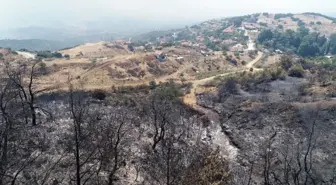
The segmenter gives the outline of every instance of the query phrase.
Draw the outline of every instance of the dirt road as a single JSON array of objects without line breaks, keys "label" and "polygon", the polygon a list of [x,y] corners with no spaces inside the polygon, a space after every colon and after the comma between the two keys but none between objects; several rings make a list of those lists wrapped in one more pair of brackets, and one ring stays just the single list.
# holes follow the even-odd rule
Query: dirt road
[{"label": "dirt road", "polygon": [[235,71],[228,72],[210,77],[198,80],[192,81],[192,85],[193,84],[189,94],[185,95],[183,98],[184,103],[188,105],[194,107],[198,107],[196,98],[197,90],[198,86],[203,85],[212,80],[218,77],[229,76],[227,75],[233,74],[237,72],[241,72],[253,68],[255,72],[255,70],[262,70],[252,67],[262,58],[263,54],[262,52],[258,52],[258,56],[253,60],[246,65],[243,67],[245,68]]},{"label": "dirt road", "polygon": [[229,72],[203,79],[199,80],[192,81],[192,85],[190,93],[185,95],[183,98],[184,103],[205,116],[210,120],[211,124],[211,129],[207,129],[205,136],[206,135],[210,135],[212,139],[208,142],[211,142],[213,147],[218,147],[223,155],[233,160],[237,157],[238,149],[231,145],[230,140],[228,136],[222,132],[222,128],[220,126],[220,121],[218,113],[210,109],[201,106],[197,104],[197,100],[196,95],[198,86],[203,85],[208,82],[218,77],[226,76],[237,72],[241,72],[245,70],[249,70],[251,68],[262,58],[263,54],[262,52],[259,52],[257,57],[246,65],[243,69],[238,70]]},{"label": "dirt road", "polygon": [[31,53],[27,52],[25,52],[17,51],[18,54],[21,55],[27,59],[35,59],[35,55]]}]

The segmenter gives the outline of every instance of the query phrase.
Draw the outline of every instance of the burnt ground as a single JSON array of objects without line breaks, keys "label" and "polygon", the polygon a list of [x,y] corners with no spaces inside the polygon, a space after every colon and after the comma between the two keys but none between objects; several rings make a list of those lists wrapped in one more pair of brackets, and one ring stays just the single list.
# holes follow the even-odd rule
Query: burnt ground
[{"label": "burnt ground", "polygon": [[[335,160],[336,158],[335,148],[336,140],[336,102],[332,99],[317,97],[313,97],[309,95],[301,95],[299,86],[307,83],[306,79],[294,78],[290,77],[280,81],[281,80],[259,84],[259,90],[244,91],[240,88],[237,94],[232,94],[221,99],[217,93],[204,93],[198,96],[198,104],[211,110],[219,115],[222,130],[230,140],[231,145],[238,149],[237,155],[235,159],[239,167],[248,171],[253,163],[254,169],[253,168],[254,179],[257,184],[262,183],[260,177],[263,175],[265,151],[270,150],[272,154],[271,159],[273,169],[280,169],[284,163],[283,162],[284,156],[292,157],[297,156],[304,157],[310,142],[313,147],[311,158],[311,162],[313,166],[311,173],[324,179],[330,179],[333,173],[333,170],[336,166]],[[268,143],[272,143],[269,148]]]}]

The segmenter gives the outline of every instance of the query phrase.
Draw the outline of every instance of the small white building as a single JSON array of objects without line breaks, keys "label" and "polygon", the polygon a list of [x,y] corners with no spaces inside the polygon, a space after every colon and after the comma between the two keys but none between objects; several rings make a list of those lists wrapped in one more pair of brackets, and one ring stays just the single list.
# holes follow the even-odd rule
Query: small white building
[{"label": "small white building", "polygon": [[184,57],[177,57],[176,60],[178,62],[184,62]]}]

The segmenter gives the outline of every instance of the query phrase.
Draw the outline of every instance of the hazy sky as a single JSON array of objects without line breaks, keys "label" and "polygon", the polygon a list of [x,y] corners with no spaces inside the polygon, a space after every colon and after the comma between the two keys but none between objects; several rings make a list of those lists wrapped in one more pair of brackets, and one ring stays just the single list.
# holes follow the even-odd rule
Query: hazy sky
[{"label": "hazy sky", "polygon": [[241,15],[259,12],[290,12],[294,13],[301,12],[315,12],[336,15],[336,0],[0,0],[0,24],[1,28],[12,27],[22,27],[32,25],[42,25],[51,22],[55,25],[54,21],[65,22],[69,24],[84,20],[92,20],[107,16],[115,16],[117,15],[144,19],[168,21],[179,21],[183,20],[194,21],[198,21],[229,16]]}]

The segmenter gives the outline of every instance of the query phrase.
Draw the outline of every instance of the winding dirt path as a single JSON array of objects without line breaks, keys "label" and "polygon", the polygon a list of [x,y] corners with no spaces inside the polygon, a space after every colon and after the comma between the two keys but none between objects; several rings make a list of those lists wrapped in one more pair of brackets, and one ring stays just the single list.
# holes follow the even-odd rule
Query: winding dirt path
[{"label": "winding dirt path", "polygon": [[204,130],[204,135],[210,135],[211,137],[209,141],[214,148],[219,148],[223,156],[225,156],[231,160],[235,160],[238,153],[238,149],[232,145],[230,139],[226,134],[222,132],[220,121],[220,117],[217,112],[207,108],[201,106],[197,104],[197,99],[196,95],[197,95],[196,91],[198,90],[198,86],[203,85],[212,80],[218,77],[226,76],[237,72],[241,72],[252,68],[256,71],[263,69],[257,69],[253,67],[262,57],[264,53],[259,52],[257,57],[246,65],[243,69],[235,71],[228,72],[203,79],[199,80],[192,81],[192,86],[189,94],[186,94],[183,98],[184,103],[189,106],[196,111],[202,114],[208,118],[211,123],[208,129]]},{"label": "winding dirt path", "polygon": [[196,97],[197,91],[196,93],[198,86],[199,86],[203,85],[212,80],[213,80],[218,77],[229,76],[227,75],[233,74],[237,72],[242,72],[251,68],[255,69],[252,71],[258,71],[263,69],[259,69],[252,67],[262,58],[263,54],[262,52],[258,52],[258,56],[253,60],[246,65],[245,65],[243,69],[235,71],[228,72],[210,77],[198,80],[192,81],[192,85],[193,84],[189,94],[186,94],[183,98],[184,103],[194,108],[198,106],[197,103]]}]

